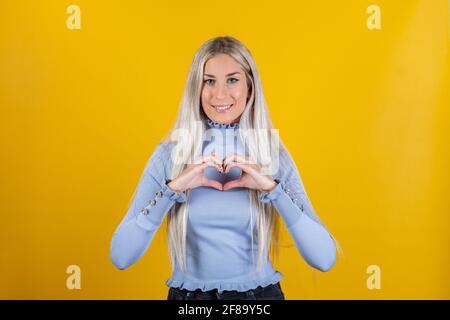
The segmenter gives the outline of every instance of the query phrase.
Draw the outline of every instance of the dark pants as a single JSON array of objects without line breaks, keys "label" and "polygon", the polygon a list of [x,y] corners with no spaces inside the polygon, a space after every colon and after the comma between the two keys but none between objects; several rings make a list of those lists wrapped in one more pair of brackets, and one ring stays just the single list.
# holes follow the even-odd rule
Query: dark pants
[{"label": "dark pants", "polygon": [[266,287],[257,286],[259,287],[244,292],[232,291],[224,291],[220,294],[217,289],[204,292],[197,288],[195,291],[191,291],[184,289],[170,287],[167,300],[285,300],[284,294],[281,289],[280,283],[267,285]]}]

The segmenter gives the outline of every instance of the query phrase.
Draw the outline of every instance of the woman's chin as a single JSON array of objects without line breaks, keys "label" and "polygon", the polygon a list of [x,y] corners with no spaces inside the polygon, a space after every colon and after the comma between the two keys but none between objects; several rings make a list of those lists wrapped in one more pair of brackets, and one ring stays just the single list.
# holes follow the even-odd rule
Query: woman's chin
[{"label": "woman's chin", "polygon": [[217,115],[213,118],[215,119],[210,119],[213,120],[215,122],[223,124],[229,124],[235,122],[233,117],[227,116],[217,116]]}]

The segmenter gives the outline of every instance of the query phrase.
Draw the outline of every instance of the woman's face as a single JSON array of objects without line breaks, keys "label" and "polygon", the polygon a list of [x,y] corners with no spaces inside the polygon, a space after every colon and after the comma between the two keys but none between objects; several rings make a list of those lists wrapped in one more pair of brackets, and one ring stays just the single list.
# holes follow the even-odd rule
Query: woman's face
[{"label": "woman's face", "polygon": [[202,108],[206,114],[212,121],[220,123],[234,123],[239,122],[240,117],[245,108],[247,100],[248,90],[245,72],[240,64],[227,54],[216,54],[205,63],[201,99]]}]

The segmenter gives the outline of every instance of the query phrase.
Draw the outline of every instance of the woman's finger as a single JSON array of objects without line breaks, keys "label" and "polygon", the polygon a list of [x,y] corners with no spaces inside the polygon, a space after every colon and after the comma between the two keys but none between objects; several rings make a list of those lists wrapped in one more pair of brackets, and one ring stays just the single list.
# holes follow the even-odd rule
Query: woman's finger
[{"label": "woman's finger", "polygon": [[222,161],[218,159],[214,151],[210,154],[206,155],[201,154],[200,156],[196,157],[194,162],[192,163],[195,164],[201,164],[204,162],[210,161],[214,161],[216,163],[222,165]]},{"label": "woman's finger", "polygon": [[223,191],[224,191],[238,187],[245,187],[244,182],[245,184],[244,180],[240,179],[236,180],[233,180],[228,182],[223,185]]},{"label": "woman's finger", "polygon": [[218,159],[214,151],[213,153],[212,153],[208,155],[203,158],[204,160],[202,161],[213,161],[217,164],[221,166],[222,166],[222,161]]},{"label": "woman's finger", "polygon": [[238,167],[240,168],[244,171],[252,175],[255,173],[254,169],[249,165],[248,164],[244,164],[236,162],[231,162],[233,163],[230,163],[226,166],[225,173],[228,173],[231,169],[233,167]]},{"label": "woman's finger", "polygon": [[223,162],[224,164],[225,165],[226,165],[231,162],[238,162],[246,164],[250,164],[252,163],[249,158],[248,156],[244,157],[240,155],[234,153],[228,155]]},{"label": "woman's finger", "polygon": [[199,168],[198,170],[202,171],[207,167],[211,166],[216,168],[219,172],[223,172],[223,170],[222,166],[219,165],[212,161],[208,161],[201,164],[198,168]]},{"label": "woman's finger", "polygon": [[203,185],[206,186],[214,188],[218,190],[222,191],[222,184],[215,180],[211,180],[206,178],[203,181]]}]

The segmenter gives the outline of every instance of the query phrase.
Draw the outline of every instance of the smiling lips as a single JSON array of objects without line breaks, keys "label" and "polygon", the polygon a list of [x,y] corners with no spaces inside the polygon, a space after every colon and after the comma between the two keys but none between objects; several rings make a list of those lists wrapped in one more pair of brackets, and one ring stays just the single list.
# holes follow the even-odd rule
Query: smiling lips
[{"label": "smiling lips", "polygon": [[212,105],[217,112],[222,113],[226,112],[232,108],[233,104],[227,104],[225,105]]}]

